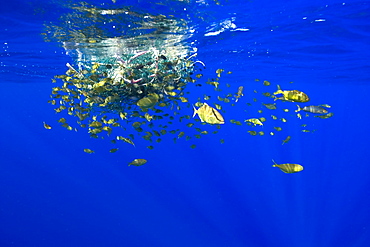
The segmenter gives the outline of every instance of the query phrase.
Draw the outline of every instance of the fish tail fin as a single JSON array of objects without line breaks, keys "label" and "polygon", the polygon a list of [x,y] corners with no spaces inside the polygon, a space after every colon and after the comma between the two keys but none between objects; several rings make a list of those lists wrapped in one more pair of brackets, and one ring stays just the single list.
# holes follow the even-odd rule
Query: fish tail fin
[{"label": "fish tail fin", "polygon": [[272,160],[274,164],[272,167],[277,167],[278,165],[273,159]]},{"label": "fish tail fin", "polygon": [[198,110],[196,109],[194,105],[193,106],[194,111],[193,115],[193,119],[195,117],[198,112]]},{"label": "fish tail fin", "polygon": [[301,109],[299,105],[297,105],[298,109],[294,111],[297,112],[301,111],[302,107]]}]

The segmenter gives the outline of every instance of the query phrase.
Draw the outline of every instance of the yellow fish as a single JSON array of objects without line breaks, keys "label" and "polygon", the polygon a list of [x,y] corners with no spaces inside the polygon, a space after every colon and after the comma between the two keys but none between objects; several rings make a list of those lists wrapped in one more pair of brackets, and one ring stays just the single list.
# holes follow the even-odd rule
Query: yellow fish
[{"label": "yellow fish", "polygon": [[259,126],[263,126],[263,123],[259,120],[261,119],[254,118],[249,119],[245,120],[245,122],[249,122],[254,124],[254,126],[259,125]]},{"label": "yellow fish", "polygon": [[44,122],[43,121],[43,125],[45,129],[52,129],[52,127]]},{"label": "yellow fish", "polygon": [[308,96],[303,92],[296,90],[281,90],[280,86],[278,84],[278,90],[272,94],[276,95],[279,94],[283,94],[283,96],[281,97],[274,96],[276,101],[277,98],[278,99],[285,101],[298,102],[307,102],[310,100]]},{"label": "yellow fish", "polygon": [[201,122],[205,122],[211,124],[224,124],[224,119],[220,113],[215,109],[211,107],[206,103],[204,103],[201,107],[197,109],[193,106],[194,110],[193,118],[197,113],[199,117],[201,121]]},{"label": "yellow fish", "polygon": [[302,166],[298,164],[278,164],[273,160],[272,160],[274,163],[273,167],[276,167],[281,168],[279,169],[285,173],[295,173],[299,172],[303,170],[303,166]]},{"label": "yellow fish", "polygon": [[128,166],[132,165],[136,166],[140,166],[145,164],[146,162],[147,164],[147,160],[145,159],[134,159]]},{"label": "yellow fish", "polygon": [[157,94],[153,93],[145,97],[140,99],[136,104],[140,107],[145,110],[146,109],[151,108],[155,106],[159,99],[159,96]]}]

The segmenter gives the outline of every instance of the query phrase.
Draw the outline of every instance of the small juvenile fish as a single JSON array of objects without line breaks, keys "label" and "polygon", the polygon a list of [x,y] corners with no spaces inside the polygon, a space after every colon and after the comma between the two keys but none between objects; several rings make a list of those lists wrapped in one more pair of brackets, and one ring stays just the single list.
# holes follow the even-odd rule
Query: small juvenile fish
[{"label": "small juvenile fish", "polygon": [[45,129],[52,129],[52,127],[44,122],[43,121],[43,125]]},{"label": "small juvenile fish", "polygon": [[282,145],[290,141],[291,137],[292,136],[287,136],[287,137],[284,141],[283,139]]},{"label": "small juvenile fish", "polygon": [[122,120],[127,119],[127,113],[121,112],[120,111],[119,115]]},{"label": "small juvenile fish", "polygon": [[144,118],[145,116],[145,118],[149,123],[153,118],[153,116],[149,115],[151,114],[145,113]]},{"label": "small juvenile fish", "polygon": [[102,126],[102,123],[97,121],[94,121],[90,123],[89,126],[90,127],[92,127],[97,128]]},{"label": "small juvenile fish", "polygon": [[271,83],[270,82],[265,80],[263,83],[264,86],[269,86]]},{"label": "small juvenile fish", "polygon": [[257,133],[256,131],[248,131],[249,134],[254,136],[258,134]]},{"label": "small juvenile fish", "polygon": [[259,119],[255,118],[253,118],[245,120],[245,122],[249,122],[254,124],[254,126],[259,125],[259,126],[263,126],[263,124]]},{"label": "small juvenile fish", "polygon": [[241,96],[243,96],[243,86],[240,86],[238,89],[238,91],[235,97],[236,98],[235,102],[239,102],[238,101]]},{"label": "small juvenile fish", "polygon": [[159,97],[157,94],[153,93],[139,100],[136,104],[144,110],[154,107],[158,101]]},{"label": "small juvenile fish", "polygon": [[147,164],[147,160],[145,159],[134,159],[128,166],[132,165],[136,166],[140,166],[145,164],[146,162]]},{"label": "small juvenile fish", "polygon": [[302,110],[308,112],[316,114],[325,114],[329,112],[324,108],[320,106],[313,106],[315,105],[306,106],[302,108],[298,105],[297,104],[298,109],[294,112],[298,112]]},{"label": "small juvenile fish", "polygon": [[277,109],[276,104],[276,103],[272,104],[263,104],[266,108],[272,110]]},{"label": "small juvenile fish", "polygon": [[123,137],[124,136],[117,136],[116,138],[117,140],[121,140],[134,146],[135,146],[135,145],[131,139]]},{"label": "small juvenile fish", "polygon": [[216,72],[218,77],[221,77],[221,73],[224,72],[224,69],[217,69]]},{"label": "small juvenile fish", "polygon": [[186,134],[183,132],[181,132],[178,134],[178,138],[180,138],[184,136]]},{"label": "small juvenile fish", "polygon": [[316,116],[314,117],[318,117],[323,119],[326,119],[332,117],[334,115],[331,111],[330,113],[323,115]]},{"label": "small juvenile fish", "polygon": [[274,164],[273,167],[277,167],[282,171],[285,173],[295,173],[299,172],[303,170],[303,166],[302,166],[298,164],[288,164],[290,163],[284,164],[278,164],[273,160],[272,160]]},{"label": "small juvenile fish", "polygon": [[60,123],[66,123],[66,119],[64,118],[62,118],[57,121]]}]

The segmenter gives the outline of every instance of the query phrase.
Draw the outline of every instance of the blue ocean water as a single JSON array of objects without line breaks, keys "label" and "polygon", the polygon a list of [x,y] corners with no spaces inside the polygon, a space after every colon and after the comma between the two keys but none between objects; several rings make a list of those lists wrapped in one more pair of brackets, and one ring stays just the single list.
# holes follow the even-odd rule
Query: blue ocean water
[{"label": "blue ocean water", "polygon": [[[207,66],[201,70],[203,82],[215,76],[218,68],[226,70],[219,80],[223,91],[235,94],[239,86],[244,86],[244,95],[235,107],[228,107],[223,115],[226,120],[219,133],[192,140],[197,147],[192,149],[189,142],[179,139],[175,145],[171,138],[165,139],[152,150],[147,149],[148,142],[137,137],[134,146],[121,143],[117,153],[108,153],[113,146],[106,140],[90,138],[86,130],[68,131],[56,122],[62,116],[72,120],[73,116],[55,114],[54,107],[49,104],[53,76],[65,73],[67,63],[73,63],[73,59],[58,41],[45,42],[42,34],[49,23],[61,23],[60,17],[72,11],[73,1],[12,1],[0,6],[0,68],[2,97],[0,126],[3,131],[0,140],[1,159],[0,168],[0,246],[118,246],[139,247],[144,246],[163,247],[170,246],[189,247],[363,247],[370,246],[370,164],[368,154],[370,133],[368,129],[368,101],[370,72],[370,1],[303,0],[297,1],[222,1],[118,1],[101,6],[101,1],[88,2],[97,6],[121,7],[128,6],[144,13],[170,15],[189,22],[189,37],[182,41],[198,51],[197,59]],[[322,119],[311,116],[298,119],[295,115],[296,103],[276,101],[279,109],[287,108],[291,111],[285,115],[287,123],[267,121],[263,127],[240,126],[231,124],[229,120],[256,117],[250,107],[264,110],[259,116],[270,117],[271,113],[260,105],[261,97],[252,91],[268,91],[255,79],[270,81],[274,92],[277,84],[286,90],[298,89],[308,94],[313,105],[329,104],[334,117]],[[217,102],[217,91],[191,85],[189,99],[194,102],[204,94],[211,96],[210,102]],[[304,166],[304,171],[293,174],[286,174],[273,167],[272,158],[278,163],[296,163]],[[141,167],[126,166],[134,158],[145,158],[149,162]],[[251,136],[247,130],[264,130],[265,136]],[[268,133],[277,125],[284,129],[272,136]],[[192,115],[192,108],[182,108],[181,113]],[[94,154],[83,153],[84,148],[95,150]],[[47,131],[43,126],[44,121],[53,128]],[[307,124],[308,133],[302,132],[302,124]],[[288,134],[292,140],[281,145]],[[179,128],[187,128],[177,122]]]}]

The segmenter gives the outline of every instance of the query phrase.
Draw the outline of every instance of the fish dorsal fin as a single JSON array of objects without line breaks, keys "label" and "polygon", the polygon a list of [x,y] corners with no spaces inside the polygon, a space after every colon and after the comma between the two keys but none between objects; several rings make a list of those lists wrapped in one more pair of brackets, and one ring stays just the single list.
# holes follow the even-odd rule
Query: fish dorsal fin
[{"label": "fish dorsal fin", "polygon": [[[273,93],[274,95],[279,94],[283,94],[283,91],[281,90],[280,85],[277,85],[277,91]],[[277,99],[275,96],[275,101]]]}]

